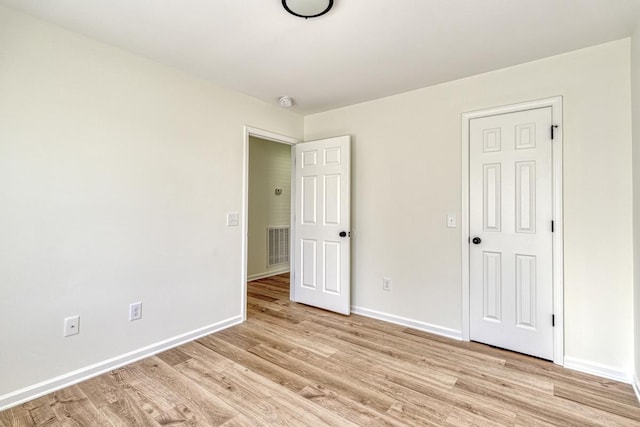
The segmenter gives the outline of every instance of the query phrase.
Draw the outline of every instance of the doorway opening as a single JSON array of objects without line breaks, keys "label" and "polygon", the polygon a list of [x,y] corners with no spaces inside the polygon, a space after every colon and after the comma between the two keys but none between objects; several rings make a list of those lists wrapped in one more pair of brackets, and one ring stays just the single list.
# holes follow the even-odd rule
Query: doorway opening
[{"label": "doorway opening", "polygon": [[[256,128],[244,126],[244,172],[242,222],[243,248],[243,265],[241,302],[243,319],[246,321],[248,297],[248,281],[256,281],[253,285],[264,285],[268,294],[270,286],[277,286],[280,298],[282,295],[282,286],[288,286],[290,296],[292,288],[289,279],[294,267],[291,262],[292,238],[293,234],[291,231],[293,204],[291,179],[292,175],[292,146],[297,143],[297,139]],[[263,295],[262,298],[270,298],[269,295]],[[261,297],[254,295],[252,299]]]},{"label": "doorway opening", "polygon": [[248,206],[247,225],[247,280],[251,281],[289,272],[290,225],[291,211],[291,146],[272,141],[262,139],[250,135],[249,140]]},{"label": "doorway opening", "polygon": [[[350,158],[351,137],[347,135],[316,140],[303,143],[293,138],[262,130],[245,126],[243,187],[242,228],[242,264],[241,303],[242,319],[246,320],[247,309],[248,221],[251,206],[249,202],[250,140],[254,138],[288,145],[291,152],[290,208],[289,253],[290,267],[289,300],[348,315],[350,311]],[[285,191],[283,187],[275,187],[273,193]],[[276,227],[276,233],[283,232],[281,228]],[[255,273],[256,279],[261,274]],[[258,228],[257,233],[263,231]]]}]

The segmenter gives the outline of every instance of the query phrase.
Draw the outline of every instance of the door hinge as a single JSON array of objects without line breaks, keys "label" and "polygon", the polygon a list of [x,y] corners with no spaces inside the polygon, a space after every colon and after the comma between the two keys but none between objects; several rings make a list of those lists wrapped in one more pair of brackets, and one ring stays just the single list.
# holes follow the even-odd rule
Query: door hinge
[{"label": "door hinge", "polygon": [[557,129],[558,127],[558,125],[551,125],[551,140],[554,140],[554,129]]},{"label": "door hinge", "polygon": [[554,230],[554,222],[552,219],[551,224],[551,231],[553,234]]},{"label": "door hinge", "polygon": [[555,327],[555,314],[553,314],[552,317],[552,327]]}]

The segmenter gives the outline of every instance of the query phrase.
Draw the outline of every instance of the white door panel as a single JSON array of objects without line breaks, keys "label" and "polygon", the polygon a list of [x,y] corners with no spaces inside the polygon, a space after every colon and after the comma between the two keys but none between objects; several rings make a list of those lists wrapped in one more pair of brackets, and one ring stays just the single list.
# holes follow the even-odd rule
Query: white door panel
[{"label": "white door panel", "polygon": [[470,339],[547,359],[553,359],[553,265],[551,221],[552,217],[552,144],[550,133],[552,122],[551,107],[535,109],[469,120],[470,146],[470,239],[478,238],[480,242],[470,244]]},{"label": "white door panel", "polygon": [[[343,136],[329,139],[302,143],[294,146],[295,159],[295,170],[294,174],[296,197],[294,233],[294,299],[298,302],[345,314],[350,314],[350,136]],[[342,231],[345,235],[339,236]]]}]

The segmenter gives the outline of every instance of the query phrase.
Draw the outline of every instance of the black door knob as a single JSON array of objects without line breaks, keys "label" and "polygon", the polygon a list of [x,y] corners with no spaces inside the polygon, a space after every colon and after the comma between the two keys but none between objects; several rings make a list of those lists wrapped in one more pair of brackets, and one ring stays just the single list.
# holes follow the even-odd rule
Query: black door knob
[{"label": "black door knob", "polygon": [[474,237],[472,240],[473,243],[476,244],[476,245],[481,243],[481,239],[478,237]]},{"label": "black door knob", "polygon": [[341,231],[339,234],[340,237],[345,237],[347,236],[347,232],[345,231]]}]

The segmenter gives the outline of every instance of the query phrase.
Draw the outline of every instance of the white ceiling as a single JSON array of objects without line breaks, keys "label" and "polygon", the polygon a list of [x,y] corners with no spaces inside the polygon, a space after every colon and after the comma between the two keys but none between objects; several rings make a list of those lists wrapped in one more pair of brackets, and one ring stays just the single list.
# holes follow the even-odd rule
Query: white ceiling
[{"label": "white ceiling", "polygon": [[0,3],[89,36],[183,70],[218,84],[275,104],[280,96],[289,95],[295,99],[294,112],[308,114],[398,93],[537,59],[629,36],[640,18],[640,0],[335,0],[333,9],[322,17],[306,20],[286,14],[279,0],[0,0]]}]

